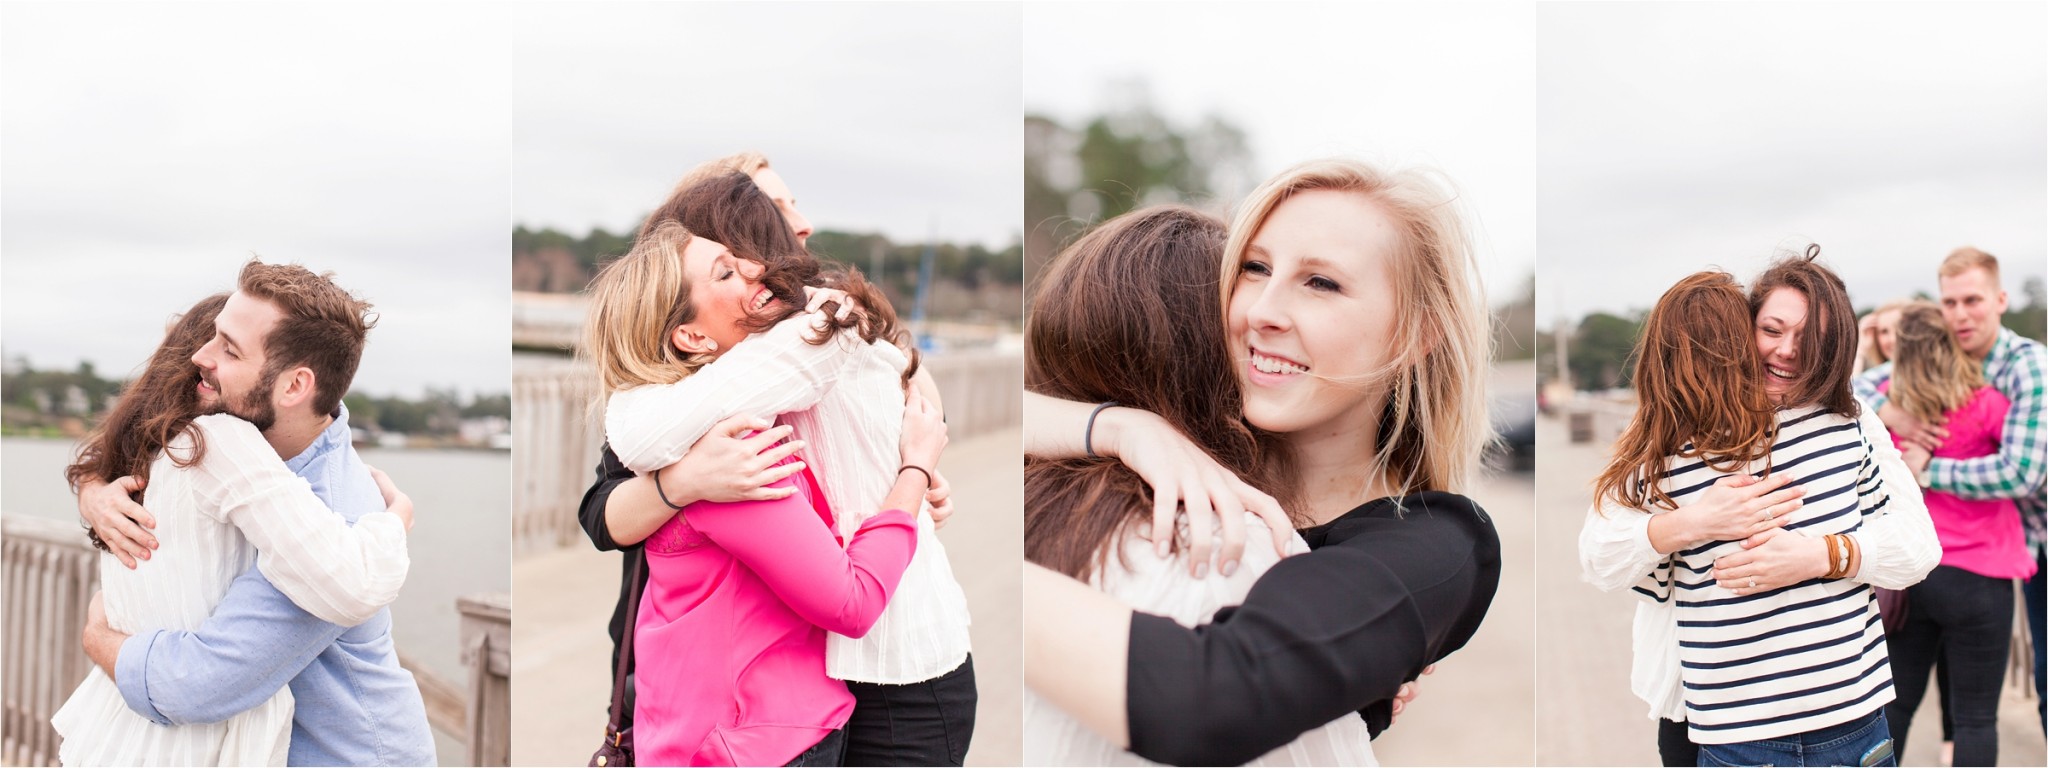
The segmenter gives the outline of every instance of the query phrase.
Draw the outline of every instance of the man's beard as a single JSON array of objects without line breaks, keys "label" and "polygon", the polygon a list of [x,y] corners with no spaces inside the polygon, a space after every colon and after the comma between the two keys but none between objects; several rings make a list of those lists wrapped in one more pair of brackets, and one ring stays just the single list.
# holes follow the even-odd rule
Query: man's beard
[{"label": "man's beard", "polygon": [[268,397],[280,372],[266,371],[261,381],[238,401],[218,386],[218,381],[208,382],[221,394],[213,409],[213,413],[226,413],[249,422],[261,432],[266,432],[274,425],[276,418],[275,408]]}]

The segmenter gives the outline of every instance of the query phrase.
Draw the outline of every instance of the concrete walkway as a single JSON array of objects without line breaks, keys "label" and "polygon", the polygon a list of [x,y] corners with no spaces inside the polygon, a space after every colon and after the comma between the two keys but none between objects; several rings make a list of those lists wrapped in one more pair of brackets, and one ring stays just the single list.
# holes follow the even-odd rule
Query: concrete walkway
[{"label": "concrete walkway", "polygon": [[[1536,716],[1538,765],[1656,765],[1655,723],[1646,717],[1647,705],[1630,693],[1631,631],[1634,603],[1630,595],[1601,593],[1580,580],[1576,538],[1590,501],[1590,481],[1606,463],[1606,444],[1570,445],[1561,419],[1539,419],[1537,504],[1536,631],[1537,683],[1541,704]],[[2044,737],[2028,687],[2008,683],[2000,708],[2000,765],[2043,766]],[[1938,706],[1930,694],[1918,713],[1900,766],[1937,766],[1939,745]]]},{"label": "concrete walkway", "polygon": [[[514,561],[513,580],[518,610],[513,629],[513,765],[584,765],[601,740],[610,693],[610,639],[605,629],[616,601],[620,568],[617,554],[575,546]],[[1021,697],[1020,604],[1022,548],[1021,432],[1012,428],[953,443],[945,454],[941,470],[955,487],[957,513],[940,533],[973,615],[972,636],[979,697],[975,734],[967,759],[969,765],[1017,765],[1021,760]]]}]

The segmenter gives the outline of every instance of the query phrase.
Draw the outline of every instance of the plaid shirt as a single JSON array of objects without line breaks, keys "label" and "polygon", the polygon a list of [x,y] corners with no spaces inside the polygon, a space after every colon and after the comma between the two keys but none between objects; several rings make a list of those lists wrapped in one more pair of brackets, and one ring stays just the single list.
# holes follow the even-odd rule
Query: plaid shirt
[{"label": "plaid shirt", "polygon": [[[2009,399],[2012,405],[2002,428],[2001,446],[1995,454],[1967,460],[1934,458],[1928,466],[1929,487],[1965,498],[2014,498],[2027,528],[2030,545],[2040,547],[2048,535],[2048,483],[2048,424],[2044,424],[2044,404],[2048,404],[2048,348],[2003,327],[1985,359],[1983,373],[1986,380]],[[1851,385],[1857,397],[1876,410],[1889,400],[1876,389],[1891,377],[1892,366],[1887,362],[1855,377]]]}]

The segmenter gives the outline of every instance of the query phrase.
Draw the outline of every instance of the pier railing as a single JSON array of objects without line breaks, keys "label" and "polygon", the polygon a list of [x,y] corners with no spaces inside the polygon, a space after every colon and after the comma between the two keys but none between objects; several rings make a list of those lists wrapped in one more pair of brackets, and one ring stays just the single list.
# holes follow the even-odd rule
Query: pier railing
[{"label": "pier railing", "polygon": [[[78,524],[12,514],[0,517],[0,604],[0,678],[0,763],[21,766],[56,765],[59,739],[49,720],[92,668],[79,642],[90,598],[98,588],[99,553],[90,546]],[[417,677],[433,726],[467,745],[468,765],[507,765],[509,757],[509,594],[497,593],[460,598],[462,659],[470,674],[466,686],[450,683],[401,652],[401,663]]]},{"label": "pier railing", "polygon": [[[512,389],[513,433],[518,436],[513,454],[514,499],[513,534],[515,556],[546,551],[584,540],[575,515],[583,493],[595,477],[594,470],[602,443],[602,411],[590,408],[594,378],[585,368],[566,359],[556,364],[539,363],[515,368]],[[958,440],[1020,423],[1023,365],[1019,354],[988,351],[927,355],[922,358],[940,389],[951,438]]]}]

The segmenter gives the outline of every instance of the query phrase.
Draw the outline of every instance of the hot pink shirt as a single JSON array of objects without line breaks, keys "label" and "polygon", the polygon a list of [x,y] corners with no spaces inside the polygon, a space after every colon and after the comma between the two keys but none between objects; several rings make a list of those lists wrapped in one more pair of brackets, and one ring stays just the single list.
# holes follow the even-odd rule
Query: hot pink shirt
[{"label": "hot pink shirt", "polygon": [[833,516],[809,468],[774,485],[797,488],[797,493],[776,501],[690,504],[646,540],[649,577],[637,617],[635,642],[636,675],[635,740],[640,765],[784,765],[846,722],[855,703],[844,684],[825,673],[825,633],[864,636],[879,616],[915,551],[916,528],[907,513],[890,509],[866,521],[843,550],[831,527]]},{"label": "hot pink shirt", "polygon": [[[2013,499],[1965,499],[1944,491],[1923,489],[1926,505],[1943,550],[1941,564],[1958,568],[1991,578],[2028,578],[2036,571],[2035,561],[2027,551],[2023,525]],[[2009,399],[1989,385],[1978,389],[1969,401],[1946,414],[1948,437],[1932,455],[1939,458],[1966,459],[1996,454],[1999,449],[2003,423],[2010,407]],[[1894,435],[1893,443],[1904,451],[1904,442]],[[1880,386],[1878,391],[1889,393],[1889,380]]]}]

